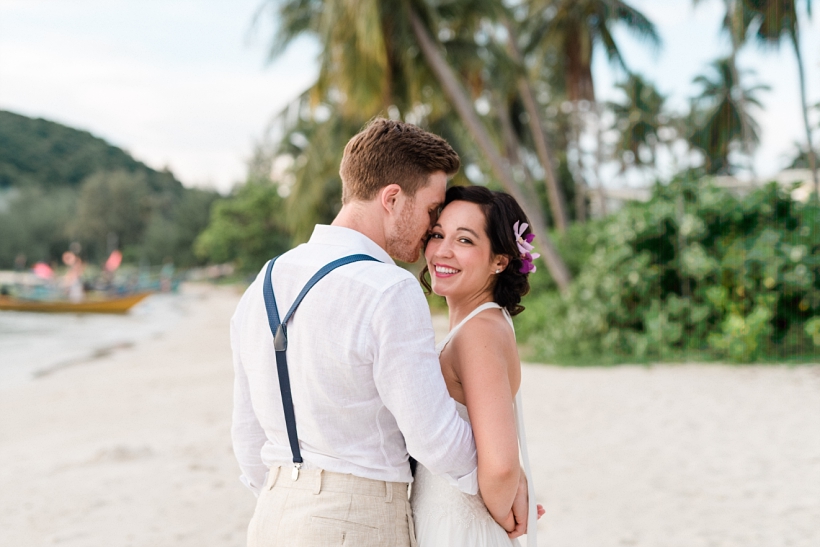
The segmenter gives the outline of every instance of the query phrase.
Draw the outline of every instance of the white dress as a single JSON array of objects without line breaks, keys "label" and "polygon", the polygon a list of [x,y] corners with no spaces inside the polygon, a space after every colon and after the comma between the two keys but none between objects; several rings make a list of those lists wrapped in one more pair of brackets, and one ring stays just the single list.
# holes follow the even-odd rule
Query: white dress
[{"label": "white dress", "polygon": [[[483,501],[480,492],[476,495],[465,494],[449,483],[442,477],[433,474],[419,463],[415,474],[411,495],[411,501],[414,517],[416,539],[419,547],[507,547],[520,545],[518,541],[509,539],[504,529],[492,518]],[[535,498],[523,425],[520,389],[514,400],[514,405],[520,453],[527,478],[530,504],[528,522],[527,541],[528,547],[537,547],[535,527],[537,523]],[[437,348],[439,354],[460,328],[469,320],[486,309],[501,308],[512,329],[512,320],[507,311],[493,301],[479,306],[449,332]],[[456,402],[457,409],[462,418],[470,423],[466,406]]]}]

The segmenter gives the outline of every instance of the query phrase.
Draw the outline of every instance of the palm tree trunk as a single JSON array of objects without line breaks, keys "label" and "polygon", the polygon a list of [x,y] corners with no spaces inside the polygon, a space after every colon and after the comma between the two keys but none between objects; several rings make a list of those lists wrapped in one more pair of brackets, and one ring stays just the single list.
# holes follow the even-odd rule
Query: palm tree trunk
[{"label": "palm tree trunk", "polygon": [[812,140],[811,128],[808,119],[808,112],[805,81],[804,67],[799,45],[798,36],[795,31],[792,35],[792,40],[797,60],[799,73],[802,113],[807,138],[809,166],[814,184],[815,190],[815,198],[820,202],[820,181],[818,178],[815,152]]},{"label": "palm tree trunk", "polygon": [[573,106],[573,110],[570,114],[570,123],[572,135],[570,140],[574,148],[576,157],[575,161],[570,160],[568,153],[567,164],[574,181],[575,191],[575,197],[574,202],[576,213],[576,222],[585,224],[587,215],[586,212],[587,186],[583,176],[583,168],[581,155],[578,103],[574,101]]},{"label": "palm tree trunk", "polygon": [[549,198],[550,207],[556,228],[561,232],[565,231],[569,223],[565,198],[561,189],[557,182],[552,156],[546,137],[545,127],[538,108],[528,79],[523,70],[523,60],[515,38],[514,30],[509,20],[505,18],[504,23],[507,30],[509,47],[514,61],[522,68],[522,72],[518,79],[518,89],[528,115],[530,128],[538,157],[544,171],[544,176]]},{"label": "palm tree trunk", "polygon": [[603,141],[601,117],[602,117],[600,104],[597,102],[593,103],[595,117],[596,145],[595,169],[598,197],[600,201],[600,210],[602,218],[608,215],[606,200],[606,194],[603,182],[601,178],[601,165],[603,161]]},{"label": "palm tree trunk", "polygon": [[[740,38],[737,33],[742,31],[742,21],[736,21],[737,17],[743,17],[737,10],[743,8],[736,5],[737,0],[724,0],[726,12],[726,22],[731,41],[731,52],[729,58],[729,66],[734,84],[741,92],[737,94],[738,110],[742,113],[740,117],[741,129],[741,143],[745,154],[751,159],[752,149],[752,137],[746,113],[745,95],[742,91],[739,73],[737,69],[736,60],[737,53],[740,47]],[[754,165],[750,160],[750,165]]]},{"label": "palm tree trunk", "polygon": [[534,232],[541,242],[542,259],[561,291],[567,291],[571,279],[570,273],[548,234],[542,212],[536,203],[527,202],[521,190],[514,180],[508,167],[499,153],[488,132],[481,122],[470,100],[452,69],[436,46],[415,10],[410,7],[409,14],[410,22],[418,45],[431,69],[437,78],[459,116],[483,153],[503,186],[521,205],[529,217]]},{"label": "palm tree trunk", "polygon": [[509,111],[509,105],[499,100],[495,106],[498,113],[505,150],[505,155],[510,165],[520,169],[523,176],[522,192],[527,203],[531,203],[536,204],[540,202],[532,173],[522,159],[520,154],[521,148],[520,142],[515,133]]},{"label": "palm tree trunk", "polygon": [[514,166],[522,171],[524,182],[522,191],[525,195],[525,199],[529,202],[535,203],[539,202],[534,181],[529,170],[522,160],[520,153],[521,148],[520,143],[515,133],[509,111],[509,104],[503,100],[497,98],[494,102],[501,128],[502,137],[504,142],[505,154],[510,166]]}]

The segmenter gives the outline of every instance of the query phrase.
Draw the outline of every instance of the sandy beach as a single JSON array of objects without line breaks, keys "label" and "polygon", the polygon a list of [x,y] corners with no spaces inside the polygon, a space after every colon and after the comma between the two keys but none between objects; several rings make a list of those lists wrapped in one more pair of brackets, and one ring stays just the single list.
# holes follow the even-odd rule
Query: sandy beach
[{"label": "sandy beach", "polygon": [[[526,364],[523,379],[525,413],[538,498],[548,512],[539,524],[541,545],[552,547],[817,547],[820,543],[820,367],[686,365],[569,368]],[[227,323],[239,297],[237,289],[188,286],[185,315],[163,334],[81,363],[77,363],[0,393],[0,545],[12,547],[55,545],[94,547],[241,546],[256,499],[236,480],[239,473],[229,444],[232,372]]]}]

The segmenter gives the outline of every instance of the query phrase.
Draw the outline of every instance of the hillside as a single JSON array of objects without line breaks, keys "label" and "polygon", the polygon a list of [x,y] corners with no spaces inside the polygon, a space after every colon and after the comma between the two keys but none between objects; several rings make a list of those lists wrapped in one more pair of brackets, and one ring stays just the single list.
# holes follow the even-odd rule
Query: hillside
[{"label": "hillside", "polygon": [[101,263],[115,246],[122,251],[127,263],[160,264],[169,260],[182,267],[199,263],[192,250],[192,242],[208,223],[210,207],[219,195],[212,191],[185,187],[169,172],[154,170],[122,150],[89,133],[43,119],[33,119],[0,109],[0,269],[41,261],[60,263],[63,252],[76,242],[81,246],[83,260]]},{"label": "hillside", "polygon": [[7,111],[0,110],[0,189],[12,187],[25,188],[38,186],[45,189],[64,187],[77,187],[89,176],[100,171],[125,171],[144,176],[149,187],[155,192],[180,194],[183,186],[171,173],[158,171],[133,158],[126,152],[89,133],[40,118],[34,119]]}]

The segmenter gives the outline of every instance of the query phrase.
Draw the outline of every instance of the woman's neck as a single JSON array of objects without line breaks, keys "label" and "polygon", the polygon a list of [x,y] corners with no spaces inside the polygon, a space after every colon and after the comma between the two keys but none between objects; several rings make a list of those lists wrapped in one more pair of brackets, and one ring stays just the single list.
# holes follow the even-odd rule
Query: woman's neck
[{"label": "woman's neck", "polygon": [[449,311],[449,327],[450,331],[474,310],[481,305],[493,301],[493,296],[491,291],[484,291],[477,294],[461,297],[447,297],[446,299]]}]

